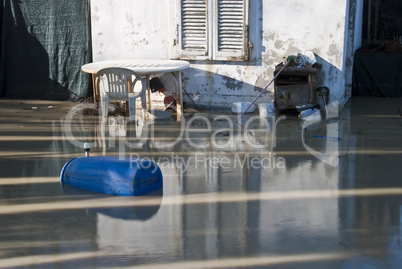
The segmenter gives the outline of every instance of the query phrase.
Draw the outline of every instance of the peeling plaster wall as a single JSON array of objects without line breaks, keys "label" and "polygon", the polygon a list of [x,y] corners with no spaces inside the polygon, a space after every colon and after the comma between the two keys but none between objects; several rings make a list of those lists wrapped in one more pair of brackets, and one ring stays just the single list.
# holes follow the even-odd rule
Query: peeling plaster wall
[{"label": "peeling plaster wall", "polygon": [[[318,62],[323,65],[322,71],[318,77],[317,86],[327,86],[330,90],[331,95],[330,100],[339,102],[342,107],[345,104],[348,98],[345,94],[346,85],[351,85],[352,80],[351,71],[353,60],[353,54],[355,49],[360,46],[360,41],[362,22],[361,22],[362,0],[335,0],[331,1],[313,0],[309,0],[299,1],[296,0],[292,1],[263,1],[264,5],[263,20],[264,24],[263,39],[264,44],[267,48],[267,53],[263,56],[263,64],[269,66],[279,62],[282,57],[306,50],[311,50],[316,54]],[[347,46],[348,38],[351,40],[350,47]],[[349,8],[352,4],[353,8]],[[355,39],[356,36],[360,37]]]},{"label": "peeling plaster wall", "polygon": [[[249,38],[253,45],[249,62],[225,62],[191,61],[191,68],[183,72],[183,86],[197,104],[214,107],[230,107],[231,103],[237,101],[252,101],[255,97],[269,82],[273,77],[274,66],[282,61],[282,57],[295,54],[307,50],[313,51],[317,56],[318,63],[324,64],[316,85],[330,87],[331,101],[339,101],[342,106],[348,100],[348,89],[351,84],[351,74],[354,50],[360,46],[362,0],[289,0],[285,1],[263,0],[250,0],[250,29]],[[178,5],[176,0],[163,1],[153,0],[144,1],[136,0],[91,0],[93,56],[94,61],[117,59],[170,59],[173,55],[173,43]],[[273,100],[273,84],[259,101],[264,102]],[[185,101],[191,103],[187,96],[183,94]]]},{"label": "peeling plaster wall", "polygon": [[146,1],[136,0],[91,0],[91,18],[92,30],[93,60],[97,61],[117,59],[168,59],[170,42],[169,34],[166,28],[169,17],[169,1],[164,1],[150,0]]}]

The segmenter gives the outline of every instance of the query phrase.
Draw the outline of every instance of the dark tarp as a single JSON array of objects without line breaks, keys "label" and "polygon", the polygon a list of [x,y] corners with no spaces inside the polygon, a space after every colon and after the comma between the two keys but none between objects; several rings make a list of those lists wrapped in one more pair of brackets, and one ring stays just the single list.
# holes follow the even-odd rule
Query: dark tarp
[{"label": "dark tarp", "polygon": [[402,97],[402,54],[395,53],[377,52],[363,52],[360,50],[356,50],[354,58],[353,75],[352,92],[353,96],[371,96],[394,97]]},{"label": "dark tarp", "polygon": [[1,32],[0,85],[0,93],[2,97],[12,98],[33,99],[65,100],[76,101],[87,97],[92,86],[90,75],[81,71],[81,66],[91,61],[90,8],[90,0],[3,0],[3,6],[1,10],[2,24]]}]

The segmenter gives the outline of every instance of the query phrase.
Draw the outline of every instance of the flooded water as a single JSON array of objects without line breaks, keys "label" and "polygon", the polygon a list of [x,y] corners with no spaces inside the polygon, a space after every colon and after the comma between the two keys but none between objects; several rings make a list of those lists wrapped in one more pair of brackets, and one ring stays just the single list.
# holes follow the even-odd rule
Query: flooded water
[{"label": "flooded water", "polygon": [[[353,98],[337,117],[312,123],[304,123],[292,115],[259,119],[257,114],[247,115],[242,121],[243,128],[234,123],[237,116],[227,111],[206,111],[187,113],[183,121],[178,123],[172,119],[147,123],[139,119],[138,124],[126,124],[123,117],[111,116],[107,124],[101,124],[96,116],[82,115],[78,104],[38,101],[0,100],[0,219],[0,268],[270,268],[401,268],[402,260],[402,138],[401,99],[369,98]],[[111,196],[78,189],[60,184],[60,172],[64,164],[72,158],[85,155],[81,148],[84,141],[92,144],[91,155],[121,156],[150,159],[158,164],[163,174],[163,189],[138,197]]]}]

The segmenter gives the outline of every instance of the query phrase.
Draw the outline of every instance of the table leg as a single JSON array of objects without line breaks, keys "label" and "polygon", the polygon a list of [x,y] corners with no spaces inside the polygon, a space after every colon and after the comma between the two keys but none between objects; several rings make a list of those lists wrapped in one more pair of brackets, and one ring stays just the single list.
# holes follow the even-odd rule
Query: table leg
[{"label": "table leg", "polygon": [[149,114],[151,110],[151,94],[150,79],[150,75],[146,75],[146,106],[145,119],[148,120],[149,118]]},{"label": "table leg", "polygon": [[100,98],[99,91],[99,84],[96,78],[96,74],[92,74],[93,93],[93,99],[95,100],[93,100],[95,104],[99,102]]},{"label": "table leg", "polygon": [[176,74],[178,82],[178,86],[176,90],[176,98],[177,116],[177,122],[180,122],[181,120],[182,115],[183,111],[182,92],[182,82],[181,71],[175,71]]}]

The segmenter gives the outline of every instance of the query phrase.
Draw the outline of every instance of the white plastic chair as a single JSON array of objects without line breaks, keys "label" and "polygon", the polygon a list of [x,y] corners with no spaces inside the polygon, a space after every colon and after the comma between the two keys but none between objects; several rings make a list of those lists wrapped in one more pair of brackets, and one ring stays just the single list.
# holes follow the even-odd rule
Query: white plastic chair
[{"label": "white plastic chair", "polygon": [[[106,68],[102,69],[97,72],[97,79],[96,83],[99,83],[100,78],[104,78],[103,82],[103,90],[101,94],[102,116],[105,121],[108,116],[109,101],[127,101],[129,109],[129,115],[131,119],[135,119],[136,107],[136,98],[141,97],[143,103],[145,99],[146,85],[145,79],[139,75],[134,71],[130,69],[124,68],[119,68]],[[142,83],[141,91],[135,92],[134,91],[135,84],[139,81]]]}]

